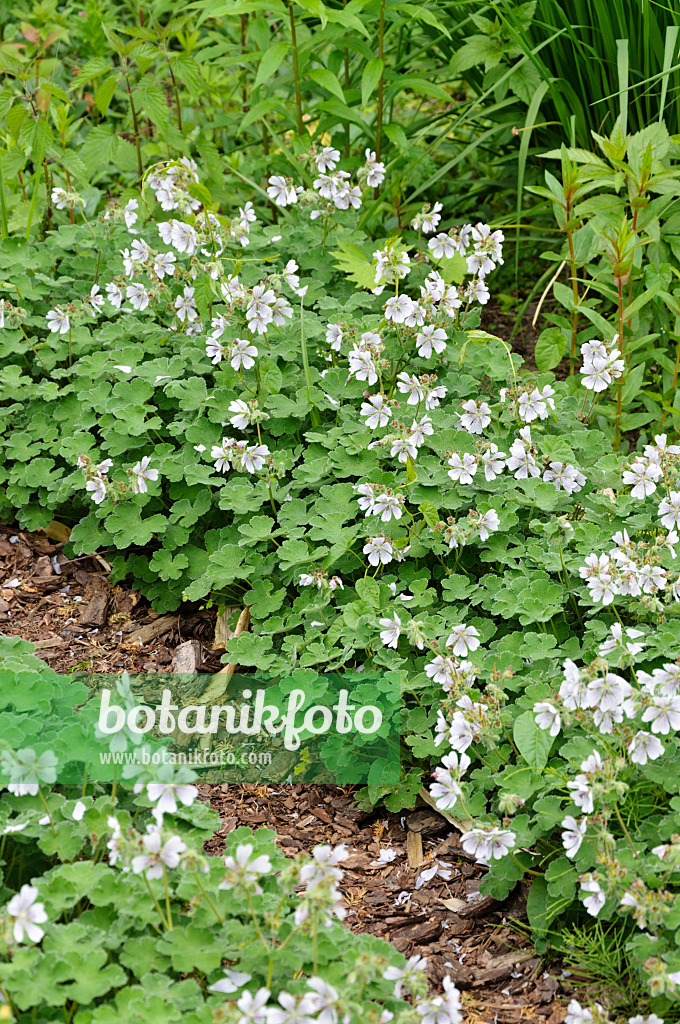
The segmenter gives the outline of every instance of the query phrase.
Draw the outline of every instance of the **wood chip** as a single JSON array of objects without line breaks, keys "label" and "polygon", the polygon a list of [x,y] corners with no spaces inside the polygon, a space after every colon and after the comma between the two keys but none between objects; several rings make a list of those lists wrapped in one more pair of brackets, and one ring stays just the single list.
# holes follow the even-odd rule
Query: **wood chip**
[{"label": "wood chip", "polygon": [[100,590],[94,594],[83,608],[79,617],[79,622],[84,625],[99,627],[103,627],[106,623],[107,619],[107,611],[109,599],[108,591]]},{"label": "wood chip", "polygon": [[176,648],[173,657],[171,667],[171,671],[175,673],[197,673],[203,660],[202,646],[199,640],[193,639],[181,644]]},{"label": "wood chip", "polygon": [[65,640],[61,637],[53,637],[51,638],[34,641],[34,643],[36,650],[43,650],[58,647],[64,644]]},{"label": "wood chip", "polygon": [[452,897],[445,899],[441,899],[439,902],[447,909],[455,913],[459,913],[460,911],[468,906],[467,901]]},{"label": "wood chip", "polygon": [[407,861],[410,868],[419,868],[424,862],[423,848],[422,841],[422,835],[418,832],[412,832],[408,831],[406,838]]},{"label": "wood chip", "polygon": [[144,626],[140,627],[136,627],[129,633],[128,642],[137,644],[142,643],[146,643],[170,631],[179,621],[179,617],[176,613],[163,616]]},{"label": "wood chip", "polygon": [[233,637],[235,633],[228,624],[230,619],[238,609],[238,607],[228,606],[223,609],[217,617],[215,625],[215,633],[212,648],[214,650],[224,650],[229,639]]}]

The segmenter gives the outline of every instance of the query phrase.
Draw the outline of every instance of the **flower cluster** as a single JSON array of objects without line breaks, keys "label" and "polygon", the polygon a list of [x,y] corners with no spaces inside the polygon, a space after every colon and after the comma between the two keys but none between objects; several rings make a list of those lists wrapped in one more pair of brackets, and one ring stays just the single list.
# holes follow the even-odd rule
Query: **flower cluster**
[{"label": "flower cluster", "polygon": [[622,354],[618,347],[618,333],[610,342],[592,341],[584,343],[581,347],[581,356],[583,363],[579,371],[583,376],[581,382],[586,389],[591,390],[597,393],[603,391],[617,379],[621,377],[625,370],[625,361],[621,358]]},{"label": "flower cluster", "polygon": [[79,455],[77,464],[86,480],[86,490],[90,493],[95,504],[100,504],[108,497],[115,503],[123,499],[129,491],[134,494],[148,492],[147,481],[158,481],[159,471],[155,468],[150,467],[150,457],[145,456],[132,467],[127,469],[128,484],[108,479],[108,473],[114,462],[109,458],[98,464],[94,463],[88,455]]}]

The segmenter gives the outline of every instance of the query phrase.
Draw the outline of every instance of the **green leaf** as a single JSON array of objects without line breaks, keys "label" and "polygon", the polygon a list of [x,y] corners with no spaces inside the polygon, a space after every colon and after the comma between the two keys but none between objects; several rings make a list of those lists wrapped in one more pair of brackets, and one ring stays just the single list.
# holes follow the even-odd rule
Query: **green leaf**
[{"label": "green leaf", "polygon": [[346,274],[359,288],[372,289],[375,285],[375,271],[371,262],[357,244],[341,241],[339,243],[339,249],[330,253],[336,260],[334,266]]},{"label": "green leaf", "polygon": [[270,78],[276,71],[288,53],[289,47],[289,43],[282,41],[272,45],[263,55],[260,61],[253,86],[253,90]]},{"label": "green leaf", "polygon": [[548,756],[552,743],[552,739],[547,731],[540,729],[536,723],[533,711],[529,710],[519,716],[514,723],[513,738],[516,745],[521,754],[529,765],[536,768],[542,768],[547,764]]},{"label": "green leaf", "polygon": [[362,73],[361,88],[361,99],[362,107],[366,107],[370,98],[377,86],[383,73],[384,67],[383,61],[378,57],[373,57],[366,65]]},{"label": "green leaf", "polygon": [[566,338],[562,330],[557,327],[551,327],[542,331],[537,341],[534,353],[534,360],[539,371],[544,372],[552,369],[559,364],[563,356],[566,345]]},{"label": "green leaf", "polygon": [[345,100],[345,96],[341,86],[337,78],[332,72],[325,68],[316,67],[306,71],[306,77],[312,80],[339,98],[344,104]]}]

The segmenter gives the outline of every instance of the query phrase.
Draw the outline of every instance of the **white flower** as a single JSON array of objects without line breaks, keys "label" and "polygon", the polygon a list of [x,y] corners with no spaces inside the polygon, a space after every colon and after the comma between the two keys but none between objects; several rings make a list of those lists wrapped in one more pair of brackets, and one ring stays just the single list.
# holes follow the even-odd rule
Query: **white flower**
[{"label": "white flower", "polygon": [[571,1000],[568,1005],[568,1012],[563,1024],[593,1024],[593,1014],[589,1009],[582,1007],[577,1000]]},{"label": "white flower", "polygon": [[671,491],[667,498],[662,499],[659,505],[658,514],[664,527],[669,530],[674,530],[680,528],[680,491]]},{"label": "white flower", "polygon": [[[254,845],[250,843],[237,845],[235,856],[229,855],[223,858],[227,871],[225,877],[218,887],[221,890],[230,890],[236,887],[256,883],[261,876],[271,873],[272,867],[271,861],[268,855],[260,855],[253,858]],[[260,888],[256,885],[256,891],[261,892]]]},{"label": "white flower", "polygon": [[25,937],[30,941],[36,943],[40,942],[44,934],[44,930],[38,926],[48,920],[43,903],[37,902],[38,888],[24,884],[18,893],[12,897],[7,906],[7,914],[14,921],[12,930],[15,941],[21,943],[25,941]]},{"label": "white flower", "polygon": [[141,311],[148,307],[149,303],[149,295],[142,284],[134,284],[126,287],[126,295],[134,309]]},{"label": "white flower", "polygon": [[191,806],[198,795],[198,790],[196,786],[187,784],[178,784],[157,782],[147,784],[147,795],[155,806],[152,812],[158,823],[162,823],[163,815],[167,813],[171,814],[176,812],[178,799],[183,806]]},{"label": "white flower", "polygon": [[628,747],[628,751],[631,762],[642,765],[646,764],[648,759],[654,760],[663,755],[664,751],[664,747],[659,739],[650,733],[641,730],[637,732],[631,741]]},{"label": "white flower", "polygon": [[587,480],[575,467],[567,463],[551,462],[543,475],[544,482],[552,482],[554,486],[557,490],[563,489],[568,493],[575,493],[581,490]]},{"label": "white flower", "polygon": [[590,916],[596,917],[606,902],[606,897],[599,884],[596,880],[591,879],[580,883],[582,891],[589,894],[583,901],[585,908]]},{"label": "white flower", "polygon": [[655,463],[637,459],[632,462],[629,470],[623,471],[623,483],[632,486],[631,496],[642,499],[656,491],[656,483],[662,475],[662,469]]},{"label": "white flower", "polygon": [[333,171],[340,159],[340,152],[331,146],[325,146],[313,157],[319,172]]},{"label": "white flower", "polygon": [[473,478],[477,471],[478,465],[478,460],[474,455],[467,453],[463,453],[462,458],[458,453],[454,453],[448,460],[448,464],[451,468],[448,472],[448,476],[453,480],[462,484],[467,484],[472,483]]},{"label": "white flower", "polygon": [[100,285],[94,284],[85,300],[85,301],[90,303],[94,308],[95,310],[100,311],[103,307],[105,299],[103,295],[99,294],[100,290]]},{"label": "white flower", "polygon": [[428,959],[417,954],[413,954],[408,960],[404,967],[388,966],[383,973],[383,979],[390,981],[395,981],[394,994],[396,998],[402,998],[402,990],[404,986],[410,989],[410,983],[414,978],[417,979],[419,972],[424,972],[427,968]]},{"label": "white flower", "polygon": [[491,420],[489,405],[485,401],[477,402],[471,399],[464,402],[462,406],[464,413],[459,415],[459,423],[462,428],[472,434],[481,434],[484,428],[490,424]]},{"label": "white flower", "polygon": [[115,308],[120,309],[124,298],[122,290],[118,284],[112,282],[105,285],[105,290],[110,302]]},{"label": "white flower", "polygon": [[467,626],[464,624],[453,626],[449,636],[446,641],[446,647],[453,647],[453,654],[459,657],[465,657],[469,652],[477,650],[480,645],[479,634],[474,626]]},{"label": "white flower", "polygon": [[393,558],[394,550],[390,542],[384,534],[379,534],[367,539],[366,543],[363,548],[363,553],[367,555],[369,563],[374,566],[389,564]]},{"label": "white flower", "polygon": [[461,836],[461,845],[466,852],[475,857],[478,863],[487,865],[490,859],[499,859],[508,854],[515,844],[516,837],[512,831],[500,829],[496,826],[484,828],[480,827],[472,829]]},{"label": "white flower", "polygon": [[340,351],[343,338],[343,328],[337,324],[328,324],[326,331],[326,341],[334,352]]},{"label": "white flower", "polygon": [[267,1024],[268,1016],[268,1011],[266,1005],[270,995],[270,991],[264,987],[259,989],[255,995],[246,990],[237,1001],[236,1006],[242,1015],[237,1019],[236,1024]]},{"label": "white flower", "polygon": [[367,402],[362,402],[360,410],[360,415],[366,418],[366,426],[371,429],[375,429],[386,426],[389,422],[391,417],[391,410],[388,402],[381,394],[368,396]]},{"label": "white flower", "polygon": [[476,525],[480,532],[480,538],[483,542],[487,540],[491,532],[495,532],[499,529],[500,521],[498,514],[493,510],[489,510],[480,515],[476,521]]},{"label": "white flower", "polygon": [[279,994],[278,1000],[282,1008],[270,1007],[267,1012],[267,1024],[315,1024],[315,1019],[309,1015],[313,1010],[313,1004],[310,1000],[308,995],[294,996],[284,991]]},{"label": "white flower", "polygon": [[230,401],[229,412],[235,414],[230,417],[230,423],[235,427],[239,429],[245,430],[251,422],[251,409],[247,402],[240,399]]},{"label": "white flower", "polygon": [[101,504],[107,496],[107,488],[106,481],[98,476],[87,481],[85,486],[87,491],[91,492],[92,499],[97,504]]},{"label": "white flower", "polygon": [[236,338],[232,344],[230,355],[230,361],[231,365],[235,370],[239,370],[240,368],[249,369],[255,365],[255,358],[258,354],[257,347],[246,339]]},{"label": "white flower", "polygon": [[407,404],[411,405],[415,405],[422,401],[424,394],[423,387],[417,377],[411,376],[402,371],[397,377],[397,387],[401,394],[408,394]]},{"label": "white flower", "polygon": [[574,817],[569,815],[564,818],[562,822],[562,826],[565,830],[562,834],[562,842],[567,858],[574,858],[581,846],[588,826],[588,817],[583,817],[579,822]]},{"label": "white flower", "polygon": [[642,722],[651,722],[651,733],[659,733],[666,736],[671,730],[676,731],[680,728],[680,696],[654,696],[650,707],[646,708],[642,715]]},{"label": "white flower", "polygon": [[186,845],[181,837],[173,835],[164,842],[161,830],[158,825],[149,825],[142,841],[147,853],[138,855],[133,858],[131,864],[132,869],[135,874],[145,873],[148,879],[163,878],[164,867],[172,869],[178,866],[181,854],[186,850]]},{"label": "white flower", "polygon": [[397,324],[403,323],[413,313],[414,302],[407,294],[403,293],[398,296],[394,296],[387,300],[384,311],[385,319],[390,320]]},{"label": "white flower", "polygon": [[393,494],[381,493],[376,498],[372,514],[380,517],[383,522],[388,522],[393,518],[398,520],[402,517],[404,500],[402,496]]},{"label": "white flower", "polygon": [[337,1024],[338,1018],[337,1004],[339,999],[339,994],[332,986],[318,977],[312,977],[307,981],[307,985],[311,992],[308,997],[312,1012],[318,1014],[316,1019],[319,1024]]},{"label": "white flower", "polygon": [[270,450],[266,444],[250,446],[244,449],[241,454],[241,465],[244,470],[252,474],[260,471],[263,467],[267,458],[270,456]]},{"label": "white flower", "polygon": [[543,730],[549,730],[551,736],[555,737],[559,734],[561,727],[561,717],[558,709],[548,702],[536,702],[533,707],[536,724]]},{"label": "white flower", "polygon": [[135,478],[133,485],[133,493],[147,493],[147,480],[156,481],[160,472],[156,469],[149,469],[150,461],[150,457],[146,456],[132,468],[132,473]]},{"label": "white flower", "polygon": [[393,618],[380,618],[379,623],[382,628],[380,635],[381,640],[386,647],[397,648],[402,626],[401,620],[397,614],[393,612]]},{"label": "white flower", "polygon": [[269,177],[269,184],[267,190],[267,195],[278,205],[283,207],[297,203],[299,191],[303,190],[300,188],[296,188],[289,179],[277,175]]},{"label": "white flower", "polygon": [[490,443],[488,450],[483,452],[481,458],[481,462],[484,467],[485,477],[487,481],[491,481],[501,474],[505,468],[507,455],[503,452],[500,452],[498,448],[494,443]]},{"label": "white flower", "polygon": [[373,355],[370,351],[355,346],[350,352],[348,358],[350,375],[361,381],[366,381],[370,386],[377,382],[378,378]]},{"label": "white flower", "polygon": [[52,333],[56,333],[65,334],[69,332],[70,328],[70,323],[69,316],[58,307],[47,313],[46,318],[49,329]]},{"label": "white flower", "polygon": [[138,199],[132,198],[126,204],[122,211],[126,226],[130,231],[137,221],[138,217],[137,213],[135,212],[138,208]]},{"label": "white flower", "polygon": [[394,861],[397,855],[396,851],[391,849],[380,849],[379,860],[371,862],[371,866],[375,866],[377,867],[384,866]]},{"label": "white flower", "polygon": [[[631,655],[636,655],[642,652],[644,648],[644,643],[633,643],[623,638],[623,626],[619,623],[615,623],[610,628],[610,636],[599,647],[600,654],[605,657],[612,652],[618,649]],[[644,635],[643,632],[627,626],[625,630],[626,635],[631,641],[636,640]]]},{"label": "white flower", "polygon": [[445,331],[440,328],[436,328],[432,325],[425,325],[416,337],[416,341],[418,348],[418,355],[422,358],[428,359],[432,357],[433,352],[439,355],[446,349],[446,342],[447,336]]},{"label": "white flower", "polygon": [[226,994],[230,994],[235,992],[246,984],[251,980],[252,976],[246,973],[223,968],[225,977],[219,980],[208,987],[208,991],[212,991]]},{"label": "white flower", "polygon": [[456,246],[454,241],[449,234],[444,233],[440,233],[428,240],[428,246],[432,253],[435,259],[450,258],[456,253]]},{"label": "white flower", "polygon": [[586,814],[592,813],[594,809],[594,805],[592,793],[590,789],[588,780],[585,775],[578,775],[575,780],[567,783],[567,788],[571,790],[571,797],[576,806],[578,807]]}]

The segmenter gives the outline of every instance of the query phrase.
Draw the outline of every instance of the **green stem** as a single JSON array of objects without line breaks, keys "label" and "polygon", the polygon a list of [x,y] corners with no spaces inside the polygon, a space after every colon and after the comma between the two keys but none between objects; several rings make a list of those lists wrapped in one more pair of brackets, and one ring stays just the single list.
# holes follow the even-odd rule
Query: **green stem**
[{"label": "green stem", "polygon": [[[620,444],[621,434],[622,401],[623,387],[623,373],[619,379],[617,391],[615,440],[615,448],[618,450]],[[618,346],[624,359],[623,320],[623,286],[620,278],[617,278],[618,298],[618,321],[619,331]]]},{"label": "green stem", "polygon": [[1,224],[1,237],[4,238],[8,236],[8,224],[6,207],[4,178],[2,168],[2,156],[0,153],[0,202]]},{"label": "green stem", "polygon": [[295,88],[295,96],[297,112],[297,130],[299,135],[303,135],[304,129],[302,113],[299,72],[298,53],[295,21],[292,0],[288,1],[290,22],[294,80]]},{"label": "green stem", "polygon": [[311,407],[310,416],[313,426],[319,426],[321,421],[318,410],[312,404],[310,394],[310,390],[313,386],[311,377],[304,326],[304,300],[301,298],[300,310],[301,351],[304,375],[307,387],[307,400]]},{"label": "green stem", "polygon": [[[381,158],[383,116],[384,94],[384,64],[383,64],[378,85],[377,113],[376,126],[376,158],[379,162]],[[385,0],[381,0],[378,33],[378,57],[382,62],[384,55],[384,28]]]},{"label": "green stem", "polygon": [[142,873],[145,884],[154,904],[159,916],[164,929],[169,930],[168,922],[167,922],[156,897],[152,890],[145,872]]},{"label": "green stem", "polygon": [[638,852],[626,827],[623,821],[618,805],[615,802],[614,807],[615,813],[628,843],[635,857],[639,857]]},{"label": "green stem", "polygon": [[205,889],[200,880],[198,873],[194,871],[194,876],[198,886],[203,896],[214,913],[216,918],[221,925],[224,925],[224,920],[216,908]]}]

